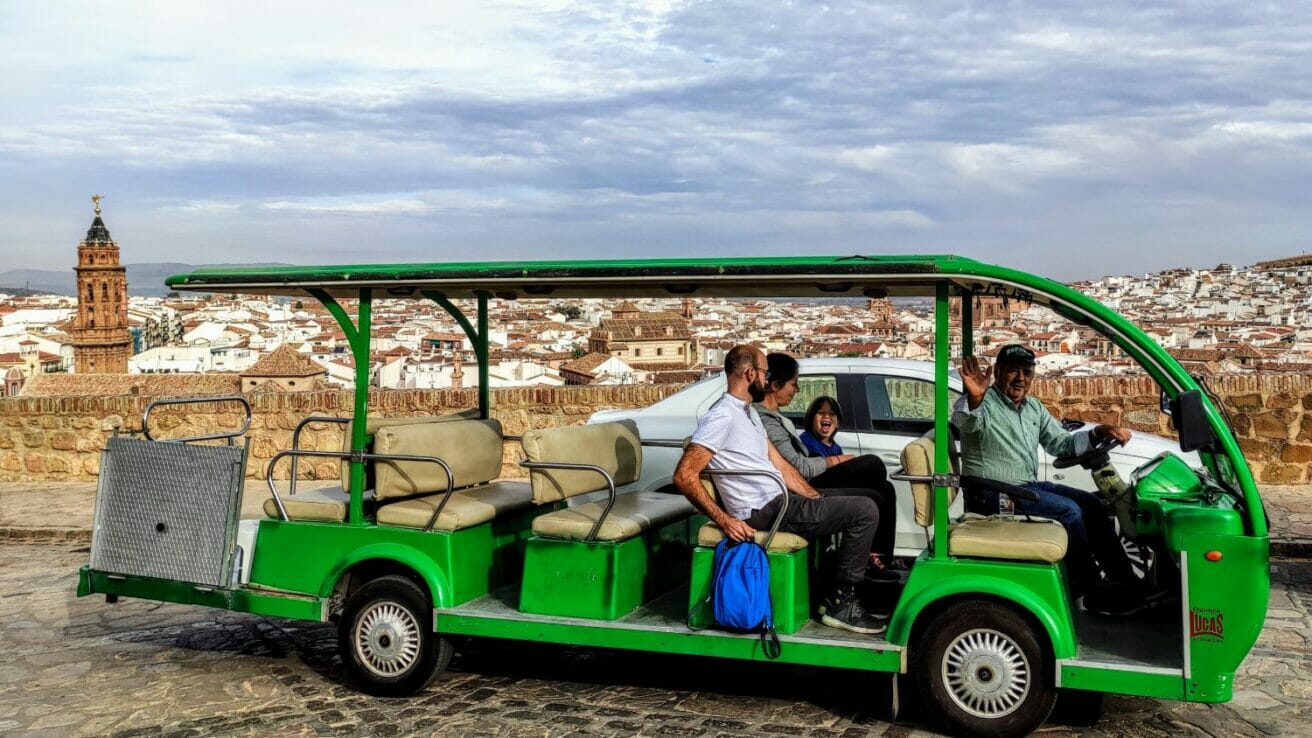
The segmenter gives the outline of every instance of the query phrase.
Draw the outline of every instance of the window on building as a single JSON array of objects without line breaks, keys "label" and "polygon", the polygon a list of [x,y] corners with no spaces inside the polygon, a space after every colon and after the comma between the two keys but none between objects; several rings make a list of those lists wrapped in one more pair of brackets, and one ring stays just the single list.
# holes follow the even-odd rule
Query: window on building
[{"label": "window on building", "polygon": [[656,355],[658,356],[662,356],[663,354],[664,349],[661,347],[657,347],[656,350]]}]

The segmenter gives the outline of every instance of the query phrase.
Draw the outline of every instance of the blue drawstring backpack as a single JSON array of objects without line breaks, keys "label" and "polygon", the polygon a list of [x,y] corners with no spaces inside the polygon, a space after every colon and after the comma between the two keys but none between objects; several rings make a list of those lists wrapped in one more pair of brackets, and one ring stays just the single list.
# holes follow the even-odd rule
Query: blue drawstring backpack
[{"label": "blue drawstring backpack", "polygon": [[770,589],[769,557],[761,545],[753,541],[738,543],[726,537],[718,543],[714,552],[711,597],[715,622],[723,628],[745,632],[760,632],[764,654],[771,659],[778,658],[782,647],[774,630]]}]

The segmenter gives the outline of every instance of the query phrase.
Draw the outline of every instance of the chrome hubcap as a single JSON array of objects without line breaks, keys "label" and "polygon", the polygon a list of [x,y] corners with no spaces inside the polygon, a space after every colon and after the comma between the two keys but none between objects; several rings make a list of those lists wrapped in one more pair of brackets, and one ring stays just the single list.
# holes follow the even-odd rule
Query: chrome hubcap
[{"label": "chrome hubcap", "polygon": [[999,718],[1011,714],[1022,704],[1029,692],[1031,680],[1031,670],[1023,651],[1011,638],[997,631],[989,629],[975,629],[960,635],[949,644],[942,663],[941,676],[953,701],[970,715],[983,718]]},{"label": "chrome hubcap", "polygon": [[399,675],[414,665],[419,654],[421,634],[419,626],[414,616],[406,609],[392,602],[379,602],[373,604],[360,615],[355,628],[354,639],[355,649],[360,661],[370,671],[379,676],[392,677]]}]

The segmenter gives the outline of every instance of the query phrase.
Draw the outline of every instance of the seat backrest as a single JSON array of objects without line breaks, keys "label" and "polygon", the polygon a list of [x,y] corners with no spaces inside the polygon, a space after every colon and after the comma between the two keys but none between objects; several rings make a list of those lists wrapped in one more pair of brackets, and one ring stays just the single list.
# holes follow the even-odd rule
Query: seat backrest
[{"label": "seat backrest", "polygon": [[[931,476],[934,472],[934,456],[935,452],[934,435],[932,431],[916,439],[903,448],[901,455],[903,471],[906,475],[921,476]],[[922,527],[928,527],[934,524],[934,498],[933,485],[927,482],[911,482],[915,513],[915,522]],[[950,445],[949,457],[954,473],[959,467],[959,456]],[[955,488],[949,488],[948,501],[949,506],[954,502],[959,490]]]},{"label": "seat backrest", "polygon": [[[428,424],[479,419],[479,410],[473,409],[450,414],[437,416],[403,417],[367,417],[365,424],[365,436],[375,436],[381,428],[403,425]],[[341,449],[348,452],[351,448],[354,420],[344,423]],[[341,485],[344,491],[350,491],[350,462],[345,460],[341,462]]]},{"label": "seat backrest", "polygon": [[[503,437],[501,424],[495,419],[481,420],[449,420],[379,427],[374,435],[374,453],[440,457],[451,468],[457,489],[487,482],[500,477],[503,461]],[[382,500],[447,491],[448,481],[444,470],[436,463],[425,461],[376,461],[375,466],[375,499]]]},{"label": "seat backrest", "polygon": [[[560,427],[526,431],[523,435],[522,446],[528,460],[532,462],[587,464],[603,468],[610,474],[616,487],[638,481],[642,467],[641,439],[635,422],[630,420],[588,425]],[[550,504],[570,497],[608,489],[603,477],[592,470],[530,469],[530,479],[534,503],[538,505]]]}]

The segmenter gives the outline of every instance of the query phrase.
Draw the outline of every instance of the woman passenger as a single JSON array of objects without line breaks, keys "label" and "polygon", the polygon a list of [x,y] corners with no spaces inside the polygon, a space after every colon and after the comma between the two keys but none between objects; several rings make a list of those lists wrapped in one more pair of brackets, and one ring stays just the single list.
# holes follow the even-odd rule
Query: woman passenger
[{"label": "woman passenger", "polygon": [[[859,488],[876,503],[881,519],[873,542],[871,560],[872,572],[884,572],[892,563],[896,525],[895,493],[883,463],[878,457],[870,455],[855,456],[842,453],[842,449],[832,442],[824,448],[828,454],[812,454],[796,433],[793,423],[779,412],[781,408],[791,403],[798,390],[799,364],[792,356],[782,353],[771,353],[766,357],[769,375],[765,398],[755,405],[770,440],[783,457],[815,488],[823,495],[829,490]],[[841,414],[837,401],[829,399],[837,415],[833,424],[835,431]],[[808,428],[813,413],[808,412]]]}]

